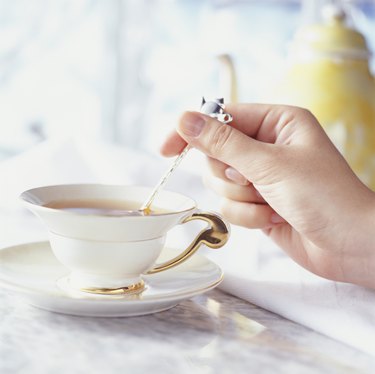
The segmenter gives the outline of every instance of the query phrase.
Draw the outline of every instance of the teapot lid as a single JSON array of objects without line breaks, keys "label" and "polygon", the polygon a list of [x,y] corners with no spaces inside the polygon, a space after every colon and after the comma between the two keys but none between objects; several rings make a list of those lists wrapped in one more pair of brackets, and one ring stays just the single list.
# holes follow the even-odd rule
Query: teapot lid
[{"label": "teapot lid", "polygon": [[347,25],[347,16],[343,8],[337,5],[330,4],[322,7],[323,22],[313,24],[300,28],[295,35],[291,48],[293,54],[297,53],[301,57],[311,57],[311,55],[323,55],[329,57],[347,59],[369,59],[370,52],[367,46],[365,38],[361,33]]}]

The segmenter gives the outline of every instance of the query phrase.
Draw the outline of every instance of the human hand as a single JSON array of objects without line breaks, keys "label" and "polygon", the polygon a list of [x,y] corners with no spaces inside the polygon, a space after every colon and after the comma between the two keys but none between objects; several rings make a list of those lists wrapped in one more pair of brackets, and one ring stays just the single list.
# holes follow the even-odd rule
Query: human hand
[{"label": "human hand", "polygon": [[250,228],[261,228],[297,262],[312,272],[329,279],[354,283],[375,289],[375,251],[372,237],[375,226],[375,195],[355,175],[331,142],[313,115],[304,109],[286,106],[251,104],[226,105],[226,111],[232,114],[234,119],[230,125],[225,125],[201,113],[185,112],[176,131],[165,142],[161,150],[162,154],[169,156],[178,154],[187,143],[208,155],[211,172],[205,178],[205,183],[223,197],[222,213],[231,223]]}]

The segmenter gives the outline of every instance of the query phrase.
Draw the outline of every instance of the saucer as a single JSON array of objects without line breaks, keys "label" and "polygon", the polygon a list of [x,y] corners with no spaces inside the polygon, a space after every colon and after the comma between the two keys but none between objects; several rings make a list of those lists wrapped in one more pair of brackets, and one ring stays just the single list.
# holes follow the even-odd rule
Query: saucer
[{"label": "saucer", "polygon": [[[164,272],[143,276],[146,286],[145,290],[141,294],[124,296],[96,295],[75,291],[59,286],[60,281],[68,276],[69,270],[59,263],[53,254],[48,242],[39,242],[35,243],[28,243],[10,247],[0,250],[0,287],[5,288],[26,300],[30,305],[50,311],[81,316],[114,317],[119,317],[143,315],[162,311],[173,307],[182,301],[205,292],[215,287],[221,282],[223,275],[221,269],[214,263],[202,255],[196,254],[183,263]],[[176,250],[165,248],[158,261],[161,262],[176,255]]]}]

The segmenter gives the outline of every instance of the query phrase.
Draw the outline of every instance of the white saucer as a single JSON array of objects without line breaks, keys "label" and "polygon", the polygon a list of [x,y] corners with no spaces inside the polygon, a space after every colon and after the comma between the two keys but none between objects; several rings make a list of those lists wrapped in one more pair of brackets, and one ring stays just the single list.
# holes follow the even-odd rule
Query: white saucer
[{"label": "white saucer", "polygon": [[[210,290],[219,284],[223,277],[221,269],[214,263],[205,257],[197,254],[182,264],[164,272],[142,277],[146,284],[146,288],[140,295],[124,296],[93,295],[80,292],[67,292],[57,286],[57,282],[68,274],[68,270],[55,259],[48,242],[39,242],[14,246],[0,250],[0,287],[6,288],[24,298],[30,305],[51,311],[75,315],[110,317],[131,316],[148,314],[168,309],[176,305],[181,301]],[[169,249],[164,249],[159,261],[176,256],[176,251]]]}]

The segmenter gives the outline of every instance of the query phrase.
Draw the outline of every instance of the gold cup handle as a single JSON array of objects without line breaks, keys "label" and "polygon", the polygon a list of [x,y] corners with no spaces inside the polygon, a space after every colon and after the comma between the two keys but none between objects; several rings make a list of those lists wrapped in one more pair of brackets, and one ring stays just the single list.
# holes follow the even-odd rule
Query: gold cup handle
[{"label": "gold cup handle", "polygon": [[206,212],[196,212],[185,219],[182,223],[185,223],[194,220],[201,220],[205,221],[210,225],[202,230],[188,247],[188,248],[176,257],[161,264],[156,265],[153,269],[149,270],[146,274],[154,274],[171,268],[180,264],[189,258],[197,251],[201,244],[204,244],[211,248],[220,248],[227,243],[229,236],[229,225],[224,222],[222,218],[215,214]]}]

